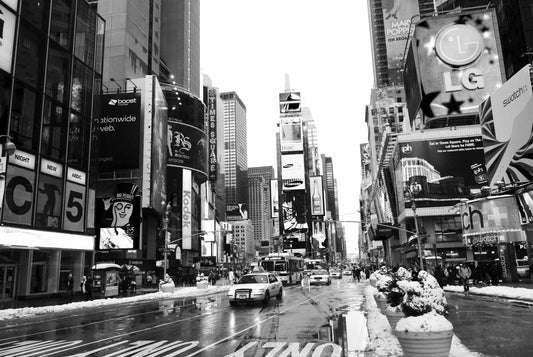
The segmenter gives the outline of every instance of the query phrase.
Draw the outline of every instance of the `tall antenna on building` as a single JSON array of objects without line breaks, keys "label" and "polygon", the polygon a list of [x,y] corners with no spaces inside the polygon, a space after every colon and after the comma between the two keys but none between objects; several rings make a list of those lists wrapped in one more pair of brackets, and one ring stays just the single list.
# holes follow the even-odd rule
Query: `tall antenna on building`
[{"label": "tall antenna on building", "polygon": [[289,74],[285,74],[285,92],[290,92],[293,90],[290,87],[290,81]]}]

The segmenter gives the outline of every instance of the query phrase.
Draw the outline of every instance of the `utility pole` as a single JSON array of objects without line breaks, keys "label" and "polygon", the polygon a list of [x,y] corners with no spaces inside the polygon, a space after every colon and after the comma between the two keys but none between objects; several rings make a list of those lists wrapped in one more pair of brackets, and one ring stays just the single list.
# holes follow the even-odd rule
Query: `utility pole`
[{"label": "utility pole", "polygon": [[163,257],[164,257],[163,278],[166,276],[167,272],[167,266],[168,262],[167,259],[168,249],[168,245],[170,241],[170,237],[168,235],[169,230],[168,228],[169,220],[169,216],[172,208],[170,202],[165,205],[165,202],[163,202],[164,211],[162,231],[163,236],[164,240],[164,244]]}]

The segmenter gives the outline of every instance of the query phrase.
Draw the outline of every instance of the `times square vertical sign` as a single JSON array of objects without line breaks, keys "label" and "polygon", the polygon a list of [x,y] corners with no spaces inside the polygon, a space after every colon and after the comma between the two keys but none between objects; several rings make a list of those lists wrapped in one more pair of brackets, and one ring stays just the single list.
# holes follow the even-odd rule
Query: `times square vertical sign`
[{"label": "times square vertical sign", "polygon": [[209,88],[208,93],[208,114],[209,136],[209,145],[208,169],[209,181],[217,181],[217,147],[216,149],[217,142],[216,123],[217,117],[216,102],[216,89],[212,88]]}]

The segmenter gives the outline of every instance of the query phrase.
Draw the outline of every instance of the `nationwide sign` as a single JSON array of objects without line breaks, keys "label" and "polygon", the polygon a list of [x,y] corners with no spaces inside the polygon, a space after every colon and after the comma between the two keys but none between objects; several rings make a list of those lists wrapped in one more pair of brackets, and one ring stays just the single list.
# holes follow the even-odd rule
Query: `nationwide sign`
[{"label": "nationwide sign", "polygon": [[140,93],[119,93],[117,94],[105,94],[101,96],[102,105],[101,116],[95,119],[95,129],[98,134],[99,156],[99,168],[103,171],[109,171],[119,169],[135,169],[139,168],[140,153],[139,152],[140,142],[141,120],[140,115],[141,111],[141,102]]}]

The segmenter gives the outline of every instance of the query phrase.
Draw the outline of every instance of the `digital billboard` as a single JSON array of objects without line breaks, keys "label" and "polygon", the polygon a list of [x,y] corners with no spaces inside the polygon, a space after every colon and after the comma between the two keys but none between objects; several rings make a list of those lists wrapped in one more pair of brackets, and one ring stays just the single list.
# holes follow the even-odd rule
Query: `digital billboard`
[{"label": "digital billboard", "polygon": [[281,154],[282,174],[281,172],[283,190],[301,190],[305,189],[305,177],[304,156],[302,152],[298,154]]},{"label": "digital billboard", "polygon": [[168,125],[168,167],[187,169],[191,170],[198,174],[206,181],[208,176],[207,167],[207,155],[208,151],[207,142],[207,136],[205,132],[191,125],[186,124],[169,120]]},{"label": "digital billboard", "polygon": [[270,182],[270,192],[271,198],[270,196],[271,208],[271,218],[278,218],[279,216],[279,199],[278,180],[273,178]]},{"label": "digital billboard", "polygon": [[149,130],[146,134],[151,135],[151,151],[149,161],[150,159],[150,167],[146,177],[150,177],[150,182],[143,182],[143,188],[150,187],[150,207],[162,214],[164,207],[160,203],[167,199],[166,176],[166,167],[168,159],[167,157],[168,153],[165,149],[168,138],[168,120],[167,105],[164,94],[155,76],[152,77],[153,88],[152,99],[153,103],[152,108],[152,114],[149,123],[151,123],[151,133]]},{"label": "digital billboard", "polygon": [[280,124],[280,138],[281,152],[303,151],[303,143],[302,126],[302,122],[300,117],[291,117],[287,118],[282,118]]},{"label": "digital billboard", "polygon": [[284,93],[280,93],[279,96],[280,109],[280,113],[284,114],[287,113],[301,112],[301,101],[300,92],[288,92]]},{"label": "digital billboard", "polygon": [[420,80],[418,73],[418,58],[416,51],[415,41],[410,41],[405,61],[405,64],[403,72],[403,76],[409,120],[412,127],[421,103],[422,97],[422,92]]},{"label": "digital billboard", "polygon": [[140,113],[141,109],[141,102],[140,93],[118,93],[116,94],[103,94],[101,97],[102,104],[100,117],[95,119],[95,127],[98,134],[97,139],[99,147],[99,169],[103,171],[108,171],[120,169],[138,169],[140,164],[139,161],[140,157],[139,153],[140,149],[141,125]]},{"label": "digital billboard", "polygon": [[114,196],[97,199],[96,205],[97,223],[97,250],[135,249],[139,249],[139,233],[141,218],[139,187],[132,183],[119,183],[116,188],[116,192]]},{"label": "digital billboard", "polygon": [[234,221],[247,220],[248,218],[248,208],[246,203],[239,203],[235,204],[230,204],[226,205],[226,220],[229,221]]},{"label": "digital billboard", "polygon": [[432,140],[403,142],[399,143],[400,159],[402,170],[402,180],[404,184],[404,192],[410,192],[408,188],[410,177],[424,177],[423,187],[428,183],[435,183],[444,181],[453,182],[459,186],[455,188],[449,187],[448,193],[442,192],[443,198],[461,197],[465,197],[468,193],[462,190],[478,190],[483,185],[487,184],[482,138],[478,136],[470,137],[446,138]]},{"label": "digital billboard", "polygon": [[477,113],[479,104],[500,86],[503,80],[498,28],[495,19],[494,9],[488,10],[464,11],[459,14],[450,14],[425,18],[416,25],[413,41],[417,43],[418,68],[421,81],[422,97],[420,107],[426,121],[434,117],[473,113]]},{"label": "digital billboard", "polygon": [[322,180],[322,176],[309,176],[311,191],[308,193],[310,194],[311,210],[311,215],[316,216],[322,216],[325,214],[324,209],[324,196]]},{"label": "digital billboard", "polygon": [[491,187],[495,182],[503,179],[507,182],[528,182],[533,180],[533,166],[530,161],[533,154],[533,116],[533,97],[531,79],[531,65],[527,64],[480,105],[480,120],[482,128],[482,135],[487,166],[487,171]]},{"label": "digital billboard", "polygon": [[208,170],[209,180],[213,181],[217,181],[217,107],[217,92],[215,88],[208,88],[208,102],[207,106],[208,124],[209,151],[208,152]]},{"label": "digital billboard", "polygon": [[308,227],[306,216],[307,209],[306,204],[306,190],[300,190],[298,191],[288,191],[284,193],[282,203],[283,225],[284,233],[298,232],[302,233],[307,231]]},{"label": "digital billboard", "polygon": [[384,26],[387,55],[388,69],[401,69],[403,66],[403,58],[406,42],[414,28],[411,24],[413,17],[419,14],[418,0],[382,0]]}]

